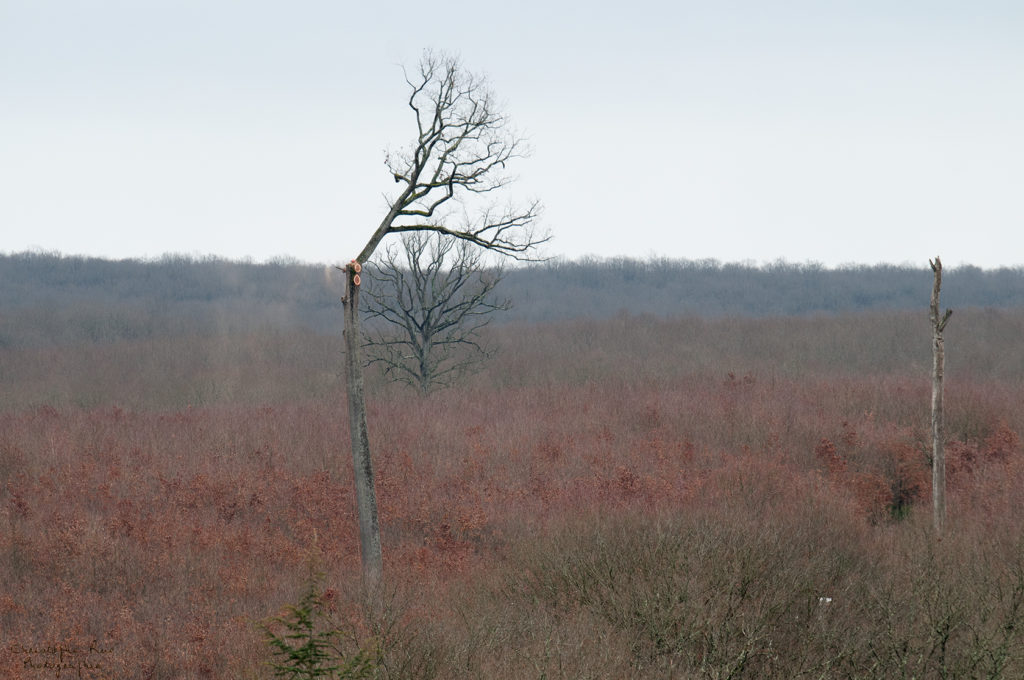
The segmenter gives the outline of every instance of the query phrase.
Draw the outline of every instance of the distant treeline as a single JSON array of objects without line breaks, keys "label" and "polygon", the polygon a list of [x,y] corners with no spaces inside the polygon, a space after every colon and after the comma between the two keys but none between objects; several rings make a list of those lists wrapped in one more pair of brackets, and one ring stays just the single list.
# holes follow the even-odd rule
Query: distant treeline
[{"label": "distant treeline", "polygon": [[0,346],[54,346],[83,341],[147,340],[187,334],[236,334],[271,328],[305,328],[323,333],[340,327],[340,279],[331,280],[333,269],[282,259],[260,264],[205,257],[171,255],[155,260],[111,260],[44,253],[0,254]]},{"label": "distant treeline", "polygon": [[[802,316],[864,311],[927,309],[933,280],[926,260],[920,268],[892,265],[847,265],[831,269],[821,265],[780,262],[762,266],[746,263],[721,263],[715,260],[630,259],[626,258],[603,259],[587,258],[574,261],[558,261],[510,272],[505,290],[516,306],[508,316],[526,320],[553,320],[574,317],[602,318],[624,312],[671,317],[676,316],[722,317],[727,316]],[[943,276],[942,303],[950,307],[1024,307],[1024,267],[983,270],[974,266],[947,267]]]},{"label": "distant treeline", "polygon": [[[0,254],[0,346],[52,346],[83,341],[139,340],[194,333],[237,333],[273,328],[300,328],[319,333],[337,333],[341,326],[341,275],[332,265],[315,265],[284,259],[261,263],[173,255],[154,260],[110,260],[45,253]],[[593,259],[561,260],[509,269],[499,291],[512,300],[513,310],[499,315],[496,321],[553,321],[584,318],[604,318],[624,313],[636,315],[722,317],[802,316],[863,311],[927,309],[932,277],[930,268],[888,265],[828,267],[780,262],[766,266],[669,259]],[[942,305],[952,307],[1024,307],[1024,268],[986,270],[971,266],[946,269]]]}]

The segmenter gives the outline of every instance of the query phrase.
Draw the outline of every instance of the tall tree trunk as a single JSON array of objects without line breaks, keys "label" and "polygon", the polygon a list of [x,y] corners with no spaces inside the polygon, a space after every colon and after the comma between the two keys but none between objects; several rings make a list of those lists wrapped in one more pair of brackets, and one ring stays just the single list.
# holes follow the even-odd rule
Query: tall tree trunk
[{"label": "tall tree trunk", "polygon": [[933,526],[937,534],[942,535],[946,515],[943,395],[944,351],[943,331],[953,311],[948,309],[940,319],[939,303],[942,269],[941,260],[937,257],[930,263],[934,273],[934,282],[930,307],[930,316],[933,332],[932,408],[932,437],[933,441],[932,474]]},{"label": "tall tree trunk", "polygon": [[369,445],[360,344],[361,340],[358,308],[361,267],[354,261],[346,266],[347,294],[343,299],[344,311],[344,333],[350,430],[360,536],[363,577],[366,586],[372,588],[380,583],[382,576],[382,556],[373,471]]}]

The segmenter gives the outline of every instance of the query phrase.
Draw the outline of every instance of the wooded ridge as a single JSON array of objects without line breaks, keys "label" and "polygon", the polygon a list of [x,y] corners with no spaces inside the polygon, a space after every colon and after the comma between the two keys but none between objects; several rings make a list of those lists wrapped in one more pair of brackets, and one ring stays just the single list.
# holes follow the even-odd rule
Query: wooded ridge
[{"label": "wooded ridge", "polygon": [[[306,264],[283,257],[264,263],[175,255],[153,260],[113,260],[36,252],[0,255],[0,347],[52,346],[82,341],[116,341],[201,333],[245,332],[270,328],[302,328],[321,333],[339,332],[341,321],[342,274],[331,265]],[[495,317],[495,323],[513,321],[540,322],[587,318],[608,318],[624,312],[668,318],[687,316],[712,317],[806,316],[864,311],[926,309],[931,281],[930,268],[905,265],[850,265],[837,268],[782,262],[765,265],[698,260],[587,258],[576,260],[559,260],[511,268],[499,287],[501,296],[512,299],[512,309]],[[951,308],[1024,308],[1024,267],[991,270],[962,266],[947,269],[944,297]]]}]

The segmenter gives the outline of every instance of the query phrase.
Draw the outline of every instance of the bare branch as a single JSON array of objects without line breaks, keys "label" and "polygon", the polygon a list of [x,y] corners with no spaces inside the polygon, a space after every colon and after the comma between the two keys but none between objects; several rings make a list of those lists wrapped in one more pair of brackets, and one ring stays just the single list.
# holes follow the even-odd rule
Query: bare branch
[{"label": "bare branch", "polygon": [[416,118],[417,131],[414,141],[403,151],[386,154],[385,165],[398,187],[397,194],[388,199],[388,212],[358,257],[359,262],[367,262],[387,234],[420,231],[440,233],[519,260],[541,259],[531,253],[550,238],[534,230],[542,209],[536,201],[520,208],[508,203],[499,209],[496,194],[510,185],[514,178],[506,173],[510,161],[529,155],[525,139],[514,131],[507,116],[500,111],[485,79],[467,71],[456,57],[427,50],[423,54],[416,72],[405,71],[405,78],[410,90],[408,105]]}]

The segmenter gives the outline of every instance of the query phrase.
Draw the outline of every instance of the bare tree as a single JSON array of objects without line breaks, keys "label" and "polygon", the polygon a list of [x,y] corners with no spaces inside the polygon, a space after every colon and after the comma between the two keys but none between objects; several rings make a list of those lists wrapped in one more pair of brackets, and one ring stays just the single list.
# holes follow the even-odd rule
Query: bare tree
[{"label": "bare tree", "polygon": [[941,317],[939,303],[942,273],[942,265],[938,255],[930,264],[934,274],[934,281],[930,304],[930,317],[933,333],[932,410],[932,433],[933,445],[932,468],[933,524],[936,534],[942,535],[945,517],[945,485],[944,425],[943,402],[944,351],[943,331],[952,314],[952,310],[947,309]]},{"label": "bare tree", "polygon": [[506,174],[507,163],[526,154],[525,142],[511,127],[508,118],[499,109],[485,79],[467,71],[456,57],[425,50],[415,73],[404,72],[410,92],[407,102],[416,120],[416,133],[408,147],[386,155],[385,164],[398,187],[396,195],[387,198],[388,211],[358,256],[345,267],[347,290],[344,297],[346,368],[352,449],[359,520],[364,581],[371,587],[381,582],[382,562],[374,482],[367,430],[358,310],[362,265],[371,258],[380,242],[389,234],[409,232],[433,232],[457,238],[490,251],[518,259],[531,259],[536,247],[548,240],[533,229],[541,208],[537,201],[521,207],[498,199],[513,178]]},{"label": "bare tree", "polygon": [[510,308],[510,300],[496,298],[492,292],[503,277],[500,268],[485,269],[481,250],[470,243],[440,234],[409,233],[402,236],[402,249],[390,247],[381,258],[372,261],[363,269],[370,274],[371,285],[364,290],[367,327],[376,320],[374,329],[367,329],[363,346],[373,363],[382,365],[387,376],[416,387],[425,395],[434,388],[451,386],[456,380],[477,368],[494,351],[484,343],[480,331],[491,322],[493,312]]}]

